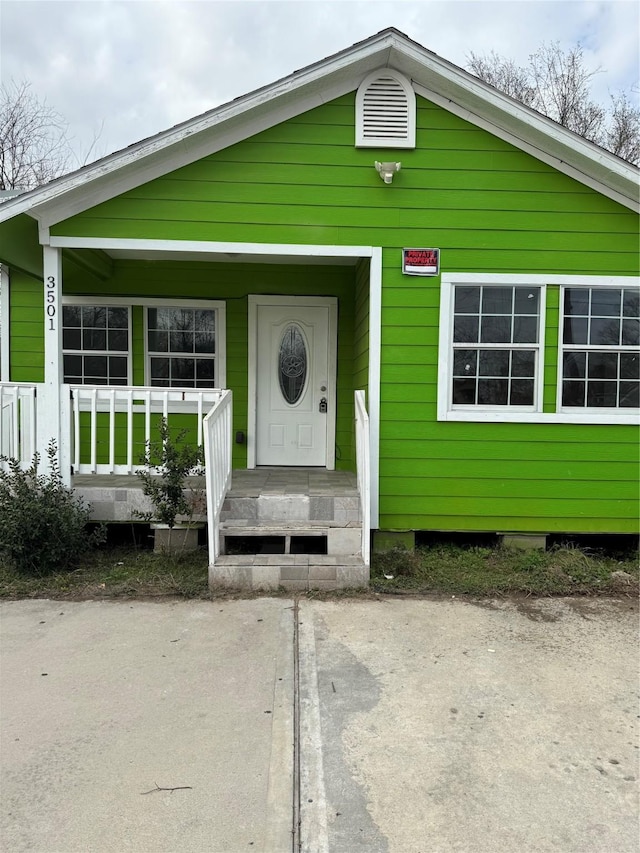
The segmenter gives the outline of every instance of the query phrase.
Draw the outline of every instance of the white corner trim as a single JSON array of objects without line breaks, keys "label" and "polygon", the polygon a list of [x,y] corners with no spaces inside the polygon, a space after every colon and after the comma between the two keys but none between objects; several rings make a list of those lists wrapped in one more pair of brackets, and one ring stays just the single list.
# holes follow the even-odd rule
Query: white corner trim
[{"label": "white corner trim", "polygon": [[379,495],[380,417],[381,369],[381,351],[382,277],[382,248],[376,246],[372,252],[370,264],[369,307],[369,361],[368,392],[367,399],[369,412],[370,446],[370,529],[379,529]]},{"label": "white corner trim", "polygon": [[246,437],[247,445],[247,469],[256,469],[256,442],[257,420],[257,379],[256,375],[257,369],[257,313],[258,305],[254,296],[248,295],[248,366],[247,433]]},{"label": "white corner trim", "polygon": [[0,265],[0,381],[5,382],[10,382],[10,277],[8,268],[4,265]]}]

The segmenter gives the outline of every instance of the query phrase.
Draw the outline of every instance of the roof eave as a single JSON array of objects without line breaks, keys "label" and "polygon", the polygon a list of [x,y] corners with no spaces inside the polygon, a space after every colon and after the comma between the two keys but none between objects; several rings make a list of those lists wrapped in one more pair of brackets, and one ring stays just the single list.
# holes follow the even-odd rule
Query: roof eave
[{"label": "roof eave", "polygon": [[303,104],[305,109],[321,104],[357,87],[361,79],[376,68],[391,65],[413,80],[416,86],[437,94],[442,103],[448,102],[467,112],[471,121],[478,118],[509,135],[517,144],[519,140],[561,169],[566,165],[574,176],[634,210],[638,210],[638,170],[630,164],[521,104],[394,30],[389,29],[270,84],[122,150],[0,206],[0,222],[25,212],[40,221],[44,228],[83,209],[83,198],[90,191],[92,205],[203,156],[213,133],[220,134],[214,150],[220,150],[271,124],[284,120]]}]

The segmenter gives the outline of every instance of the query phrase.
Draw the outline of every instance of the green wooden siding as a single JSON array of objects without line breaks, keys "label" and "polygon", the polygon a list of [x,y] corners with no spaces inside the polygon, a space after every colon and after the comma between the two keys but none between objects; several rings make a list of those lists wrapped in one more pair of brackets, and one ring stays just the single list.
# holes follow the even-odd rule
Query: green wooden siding
[{"label": "green wooden siding", "polygon": [[44,309],[43,286],[41,281],[12,269],[10,276],[10,299],[9,322],[10,346],[10,380],[14,382],[42,382],[44,378]]},{"label": "green wooden siding", "polygon": [[366,389],[368,385],[369,351],[369,272],[370,266],[369,261],[363,259],[358,264],[356,273],[355,296],[354,341],[354,389]]},{"label": "green wooden siding", "polygon": [[[638,219],[632,212],[501,140],[419,97],[417,147],[414,151],[358,150],[353,145],[354,94],[338,99],[103,204],[56,226],[52,233],[83,236],[383,246],[380,460],[380,527],[385,528],[631,532],[637,530],[637,431],[631,426],[437,423],[436,418],[439,279],[409,278],[400,273],[400,249],[405,246],[439,246],[443,271],[464,272],[637,275],[638,271]],[[237,392],[237,424],[246,420],[241,389],[246,381],[246,310],[242,302],[247,292],[318,292],[317,277],[294,282],[276,277],[269,285],[240,288],[238,303],[229,302],[228,382]],[[365,308],[359,277],[344,284],[340,313],[355,336],[355,351],[340,328],[341,361],[355,358],[342,387],[361,385],[366,363]],[[544,383],[544,411],[555,411],[559,289],[548,287]],[[167,283],[155,290],[154,266],[117,264],[111,288],[142,288],[137,271],[152,275],[144,291],[165,294]],[[403,167],[391,186],[384,185],[373,168],[373,160],[401,159]],[[218,297],[226,289],[212,288],[201,279],[180,294]],[[338,443],[346,441],[346,405],[341,405]]]}]

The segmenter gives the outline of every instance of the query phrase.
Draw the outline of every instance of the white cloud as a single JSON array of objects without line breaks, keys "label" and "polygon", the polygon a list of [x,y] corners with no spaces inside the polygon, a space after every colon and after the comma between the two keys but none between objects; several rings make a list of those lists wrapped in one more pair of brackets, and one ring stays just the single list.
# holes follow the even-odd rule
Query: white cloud
[{"label": "white cloud", "polygon": [[127,2],[123,0],[2,0],[0,7],[0,73],[3,79],[30,80],[34,91],[68,118],[78,151],[86,150],[103,122],[105,126],[97,147],[100,154],[125,146],[330,55],[391,25],[446,59],[463,66],[470,51],[485,53],[494,50],[522,62],[544,41],[559,40],[565,47],[582,41],[589,63],[608,70],[597,78],[597,95],[605,98],[608,90],[638,84],[638,7],[633,1],[587,2],[580,0],[512,0],[508,2],[425,2],[374,0],[361,1],[277,0],[227,0],[223,2]]}]

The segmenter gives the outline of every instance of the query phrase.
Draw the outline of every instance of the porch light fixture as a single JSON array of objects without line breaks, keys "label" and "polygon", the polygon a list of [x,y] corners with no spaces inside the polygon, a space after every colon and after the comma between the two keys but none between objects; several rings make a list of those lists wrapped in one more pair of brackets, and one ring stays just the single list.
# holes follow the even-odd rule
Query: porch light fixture
[{"label": "porch light fixture", "polygon": [[375,161],[375,167],[382,179],[387,184],[391,184],[395,173],[399,172],[401,168],[401,162],[383,162]]}]

